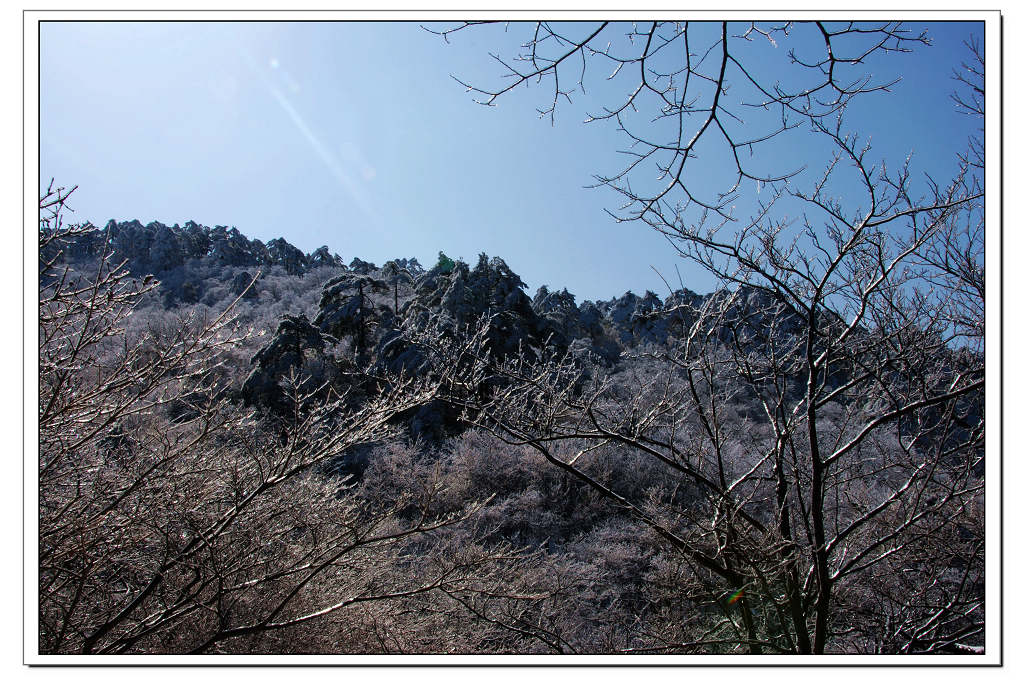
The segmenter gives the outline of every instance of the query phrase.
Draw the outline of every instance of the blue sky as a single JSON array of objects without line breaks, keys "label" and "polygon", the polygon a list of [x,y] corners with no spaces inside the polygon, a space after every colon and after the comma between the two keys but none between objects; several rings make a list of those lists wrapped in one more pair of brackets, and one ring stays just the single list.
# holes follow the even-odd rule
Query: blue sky
[{"label": "blue sky", "polygon": [[[675,257],[664,240],[640,223],[616,224],[604,210],[620,203],[609,189],[587,189],[595,174],[617,171],[623,142],[610,123],[580,124],[615,86],[598,78],[587,94],[556,114],[555,126],[535,113],[550,97],[547,84],[511,93],[495,107],[478,106],[450,74],[484,85],[500,84],[501,69],[487,57],[489,51],[512,57],[523,33],[521,26],[496,26],[455,34],[449,44],[412,23],[113,23],[43,23],[40,39],[40,184],[77,185],[73,219],[102,225],[108,219],[228,225],[263,241],[282,236],[308,253],[324,243],[347,260],[357,257],[379,263],[393,257],[416,257],[430,267],[440,250],[474,264],[478,252],[502,256],[530,286],[568,287],[580,300],[612,297],[625,291],[667,290],[651,264],[675,284],[677,265],[688,288],[706,292],[713,284]],[[952,70],[967,56],[960,43],[973,32],[981,38],[981,24],[928,23],[934,45],[870,65],[878,78],[903,77],[893,93],[881,96],[851,116],[879,158],[901,161],[913,151],[915,168],[941,178],[951,172],[955,155],[977,124],[954,112],[950,100]],[[811,142],[786,146],[779,161],[798,166],[822,153]],[[785,47],[773,52],[766,47],[765,59],[783,59]]]}]

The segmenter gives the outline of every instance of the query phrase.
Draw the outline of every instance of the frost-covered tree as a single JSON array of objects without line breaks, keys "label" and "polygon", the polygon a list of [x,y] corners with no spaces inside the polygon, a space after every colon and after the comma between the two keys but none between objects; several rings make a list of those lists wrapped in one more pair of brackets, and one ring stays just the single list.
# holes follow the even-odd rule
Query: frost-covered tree
[{"label": "frost-covered tree", "polygon": [[[463,533],[456,546],[442,534],[480,509],[468,500],[442,507],[445,485],[427,471],[384,496],[366,497],[328,473],[334,458],[364,444],[396,438],[396,417],[432,399],[437,381],[380,377],[379,391],[354,407],[342,396],[314,397],[295,372],[282,381],[287,411],[272,423],[230,402],[224,371],[232,350],[247,333],[233,326],[230,310],[207,319],[198,310],[141,331],[128,327],[136,306],[157,284],[152,278],[134,280],[105,244],[94,269],[80,274],[61,262],[61,246],[93,228],[60,223],[66,192],[52,189],[40,201],[38,540],[38,652],[96,655],[241,652],[345,652],[374,650],[373,630],[364,613],[451,613],[452,597],[467,601],[502,584],[493,568],[518,556],[506,546],[484,549],[473,535]],[[437,650],[439,632],[422,630],[422,651]]]},{"label": "frost-covered tree", "polygon": [[[717,620],[657,632],[662,650],[814,653],[837,652],[977,653],[984,650],[983,492],[984,419],[983,158],[974,144],[952,161],[956,171],[939,183],[904,162],[888,166],[848,126],[844,114],[893,86],[871,78],[869,64],[927,44],[924,32],[895,23],[647,22],[626,25],[607,22],[512,24],[523,36],[514,59],[496,58],[507,79],[498,87],[467,84],[488,105],[528,83],[550,84],[549,115],[568,102],[570,83],[585,86],[594,73],[612,73],[592,120],[611,120],[630,148],[623,170],[598,179],[622,197],[619,220],[644,222],[667,238],[674,252],[717,277],[721,288],[712,298],[676,299],[670,312],[654,298],[619,300],[608,312],[618,328],[632,335],[653,316],[684,313],[675,346],[652,354],[664,367],[633,389],[586,378],[575,361],[555,354],[536,364],[523,357],[494,361],[481,351],[473,378],[488,389],[486,395],[452,389],[472,420],[514,444],[526,444],[644,524],[690,569],[679,593],[719,607]],[[610,444],[670,469],[689,497],[681,503],[669,492],[638,500],[595,467],[592,451]],[[801,170],[774,165],[773,146],[797,143],[827,153],[820,168]],[[984,112],[983,56],[975,44],[966,93],[957,99],[972,117]],[[711,186],[701,178],[701,160],[718,157],[731,166],[728,182]],[[766,45],[791,45],[789,65],[765,57]],[[448,40],[477,26],[469,23],[439,31]]]}]

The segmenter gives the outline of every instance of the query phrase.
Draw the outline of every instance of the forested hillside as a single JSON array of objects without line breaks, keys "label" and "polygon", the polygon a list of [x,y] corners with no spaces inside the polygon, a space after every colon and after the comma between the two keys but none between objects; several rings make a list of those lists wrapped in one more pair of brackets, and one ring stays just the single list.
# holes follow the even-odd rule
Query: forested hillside
[{"label": "forested hillside", "polygon": [[40,651],[52,653],[977,653],[984,650],[984,363],[977,346],[948,341],[948,321],[907,316],[852,316],[835,300],[808,305],[756,280],[703,295],[683,289],[578,303],[570,292],[528,287],[502,259],[481,254],[473,265],[441,254],[430,268],[408,258],[376,265],[321,249],[307,255],[281,238],[265,244],[232,228],[110,222],[103,229],[61,223],[66,191],[53,188],[40,202],[39,547]]},{"label": "forested hillside", "polygon": [[[40,166],[102,196],[79,215],[167,217],[180,211],[280,229],[266,244],[227,226],[111,220],[103,226],[64,223],[71,191],[39,178],[38,559],[38,636],[27,640],[26,657],[71,653],[94,665],[106,656],[160,654],[380,654],[749,655],[774,665],[780,655],[925,655],[912,664],[1002,663],[999,583],[985,478],[997,471],[984,413],[1002,398],[986,367],[986,336],[1002,312],[986,310],[987,285],[1002,283],[998,252],[987,273],[986,199],[986,144],[999,148],[999,117],[986,114],[986,49],[1001,53],[999,14],[963,12],[935,23],[856,20],[827,12],[818,20],[710,20],[443,22],[366,21],[111,22],[40,20]],[[582,303],[562,285],[636,284],[648,266],[680,269],[672,285]],[[295,246],[346,220],[352,242],[305,252]],[[376,265],[351,254],[388,244],[417,252]],[[485,107],[449,102],[449,85]],[[527,285],[515,270],[553,271]],[[544,134],[518,120],[540,112]],[[509,258],[476,253],[478,240]]]}]

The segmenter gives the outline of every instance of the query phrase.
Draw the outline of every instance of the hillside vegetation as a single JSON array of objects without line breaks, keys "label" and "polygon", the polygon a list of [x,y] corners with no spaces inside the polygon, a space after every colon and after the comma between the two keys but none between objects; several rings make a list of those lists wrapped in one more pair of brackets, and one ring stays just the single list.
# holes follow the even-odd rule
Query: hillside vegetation
[{"label": "hillside vegetation", "polygon": [[43,653],[976,653],[984,650],[984,363],[977,347],[947,342],[948,324],[936,318],[854,317],[827,300],[810,309],[760,282],[703,295],[685,290],[578,303],[570,292],[528,287],[501,258],[481,255],[473,265],[443,255],[429,269],[413,259],[347,263],[325,247],[307,255],[281,238],[265,244],[228,228],[109,222],[103,229],[61,223],[64,190],[50,191],[40,204],[39,642]]}]

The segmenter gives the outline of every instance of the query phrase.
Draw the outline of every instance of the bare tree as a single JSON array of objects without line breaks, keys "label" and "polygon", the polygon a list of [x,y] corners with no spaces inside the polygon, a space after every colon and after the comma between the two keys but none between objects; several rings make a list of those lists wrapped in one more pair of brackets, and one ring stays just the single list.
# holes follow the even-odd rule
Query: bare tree
[{"label": "bare tree", "polygon": [[[509,558],[510,550],[467,545],[436,556],[430,566],[410,563],[437,532],[467,519],[479,506],[464,502],[438,507],[444,484],[431,474],[386,499],[361,497],[359,490],[328,474],[330,462],[355,446],[396,436],[396,416],[433,398],[439,381],[379,377],[377,393],[354,407],[342,397],[301,390],[305,380],[292,376],[285,384],[292,415],[273,423],[231,403],[225,391],[231,376],[222,368],[226,353],[248,334],[233,326],[230,310],[208,321],[195,314],[135,337],[125,331],[135,306],[157,284],[147,277],[140,283],[112,261],[106,246],[93,274],[59,266],[61,244],[92,227],[63,225],[60,214],[69,193],[51,188],[41,200],[40,251],[39,485],[39,652],[96,654],[292,650],[331,652],[354,649],[310,630],[353,608],[429,595],[466,594],[484,584],[475,573],[491,558]],[[277,642],[283,635],[292,638],[290,649]]]},{"label": "bare tree", "polygon": [[[598,65],[611,67],[611,80],[630,79],[621,98],[591,118],[612,120],[630,145],[626,167],[598,180],[624,197],[617,219],[643,221],[666,237],[676,252],[716,276],[722,289],[695,305],[679,306],[690,323],[676,347],[658,355],[662,370],[633,389],[586,377],[571,360],[552,356],[536,365],[518,359],[495,365],[478,355],[475,372],[450,389],[469,419],[512,443],[527,445],[655,531],[693,571],[684,593],[718,608],[720,618],[695,633],[677,625],[650,629],[652,645],[662,650],[780,652],[982,652],[984,635],[983,504],[984,290],[982,152],[976,140],[959,159],[959,170],[944,184],[913,174],[909,162],[890,168],[846,128],[845,115],[863,98],[889,90],[894,82],[873,82],[864,63],[927,43],[927,36],[896,24],[719,24],[653,22],[626,26],[538,23],[530,28],[515,61],[497,58],[510,80],[500,89],[468,85],[487,105],[529,81],[551,81],[554,96],[542,114],[551,115]],[[645,499],[625,495],[589,468],[594,451],[611,445],[662,465],[677,489]],[[820,170],[771,169],[772,149],[802,134],[827,155]],[[955,101],[972,116],[983,114],[983,55],[975,42],[974,60],[958,77],[970,90]],[[714,189],[700,180],[698,157],[717,153],[732,161],[732,181]],[[750,47],[793,40],[788,72]],[[439,32],[447,39],[471,24]]]}]

